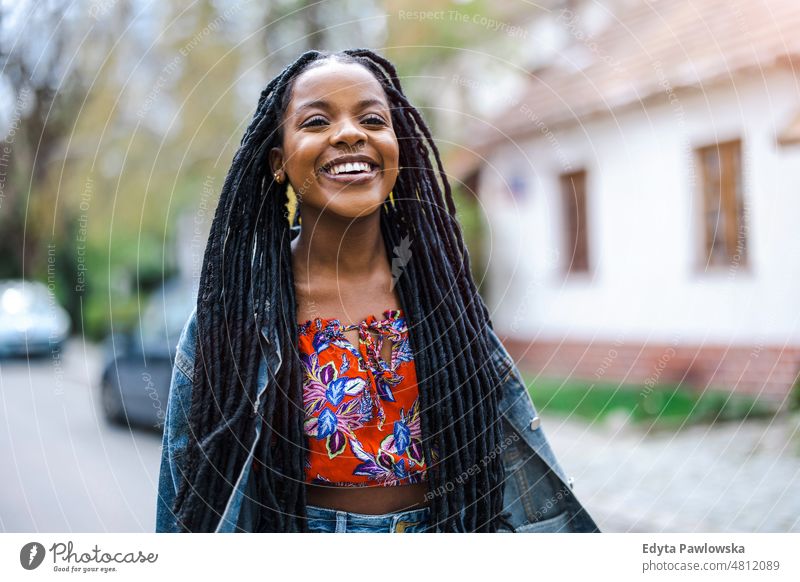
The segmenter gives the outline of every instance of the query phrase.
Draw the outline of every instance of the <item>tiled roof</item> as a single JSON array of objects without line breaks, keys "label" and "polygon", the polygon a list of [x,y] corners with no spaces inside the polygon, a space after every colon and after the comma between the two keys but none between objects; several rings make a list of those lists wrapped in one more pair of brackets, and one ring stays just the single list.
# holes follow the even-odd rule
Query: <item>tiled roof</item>
[{"label": "tiled roof", "polygon": [[[516,104],[488,122],[488,127],[473,134],[473,142],[466,145],[480,152],[506,138],[503,134],[515,139],[566,123],[573,123],[588,116],[629,106],[659,95],[666,101],[666,88],[704,87],[749,72],[758,76],[762,69],[776,65],[793,66],[800,71],[800,0],[643,0],[613,15],[608,26],[598,35],[586,38],[566,15],[553,14],[573,34],[573,43],[547,67],[531,73],[531,81]],[[474,164],[465,161],[463,153],[454,158],[456,172]]]}]

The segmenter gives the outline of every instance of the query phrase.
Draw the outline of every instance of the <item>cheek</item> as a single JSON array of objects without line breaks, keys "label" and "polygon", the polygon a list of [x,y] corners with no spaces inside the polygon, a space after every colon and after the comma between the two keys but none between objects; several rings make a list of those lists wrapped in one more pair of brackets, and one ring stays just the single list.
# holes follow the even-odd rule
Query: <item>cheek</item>
[{"label": "cheek", "polygon": [[317,158],[317,153],[319,149],[313,140],[300,138],[292,141],[285,150],[289,165],[293,166],[299,170],[305,170],[308,165],[313,172],[314,165]]},{"label": "cheek", "polygon": [[392,136],[386,140],[383,146],[383,156],[387,165],[396,168],[399,163],[399,144],[397,138],[392,133]]}]

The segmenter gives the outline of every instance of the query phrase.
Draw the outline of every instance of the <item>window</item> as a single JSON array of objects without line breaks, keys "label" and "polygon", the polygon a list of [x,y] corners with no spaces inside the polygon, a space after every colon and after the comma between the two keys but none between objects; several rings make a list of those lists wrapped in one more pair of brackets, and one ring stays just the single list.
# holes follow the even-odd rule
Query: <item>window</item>
[{"label": "window", "polygon": [[588,272],[589,268],[587,221],[586,198],[586,172],[582,170],[575,172],[561,175],[560,179],[564,211],[565,229],[565,244],[567,264],[566,269],[568,273]]},{"label": "window", "polygon": [[705,268],[712,266],[728,266],[732,265],[745,266],[747,262],[746,227],[742,191],[741,142],[737,140],[700,148],[696,150],[699,168],[703,200],[703,257]]}]

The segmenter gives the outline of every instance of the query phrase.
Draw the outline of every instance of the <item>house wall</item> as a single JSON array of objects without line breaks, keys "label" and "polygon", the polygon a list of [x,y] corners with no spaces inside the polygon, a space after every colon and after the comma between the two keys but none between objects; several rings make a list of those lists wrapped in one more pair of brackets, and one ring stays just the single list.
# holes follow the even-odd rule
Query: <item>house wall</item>
[{"label": "house wall", "polygon": [[[747,74],[726,83],[664,95],[634,109],[590,119],[569,127],[551,129],[536,119],[534,103],[529,105],[528,121],[538,129],[535,136],[497,149],[482,172],[480,190],[487,222],[489,269],[488,299],[496,328],[520,345],[549,345],[608,346],[614,344],[668,346],[724,347],[737,346],[748,353],[800,346],[800,237],[796,228],[800,210],[800,148],[780,148],[774,137],[799,109],[798,86],[790,72],[778,69]],[[700,193],[693,152],[697,146],[741,138],[749,257],[749,264],[703,271]],[[558,175],[581,167],[588,171],[588,220],[591,273],[567,276]]]}]

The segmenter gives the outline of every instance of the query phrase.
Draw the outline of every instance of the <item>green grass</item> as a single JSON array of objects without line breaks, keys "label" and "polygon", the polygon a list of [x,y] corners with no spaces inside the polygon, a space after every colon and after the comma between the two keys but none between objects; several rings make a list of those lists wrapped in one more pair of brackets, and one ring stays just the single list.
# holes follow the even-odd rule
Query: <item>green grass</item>
[{"label": "green grass", "polygon": [[775,413],[775,409],[768,404],[747,396],[735,395],[725,391],[708,389],[703,391],[693,390],[681,385],[659,385],[649,388],[643,385],[540,378],[534,380],[529,376],[525,376],[526,382],[537,409],[560,415],[573,415],[593,422],[602,421],[611,414],[624,414],[635,424],[671,427],[677,425],[703,423],[769,416]]}]

